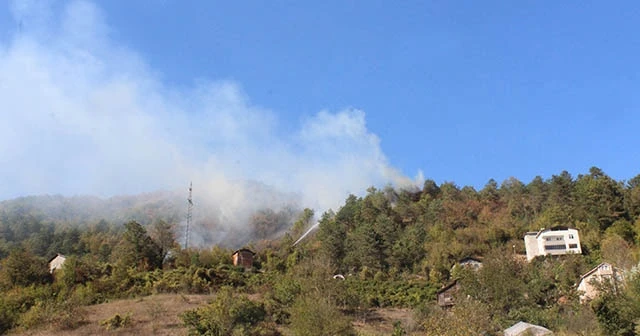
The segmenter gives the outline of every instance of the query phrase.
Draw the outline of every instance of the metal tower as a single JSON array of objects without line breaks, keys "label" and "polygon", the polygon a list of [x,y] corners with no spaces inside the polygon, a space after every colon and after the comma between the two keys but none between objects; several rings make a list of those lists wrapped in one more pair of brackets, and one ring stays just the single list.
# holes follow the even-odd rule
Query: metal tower
[{"label": "metal tower", "polygon": [[188,199],[188,206],[186,227],[185,240],[185,249],[188,249],[189,245],[190,227],[192,219],[192,210],[193,206],[192,197],[192,182],[190,182]]}]

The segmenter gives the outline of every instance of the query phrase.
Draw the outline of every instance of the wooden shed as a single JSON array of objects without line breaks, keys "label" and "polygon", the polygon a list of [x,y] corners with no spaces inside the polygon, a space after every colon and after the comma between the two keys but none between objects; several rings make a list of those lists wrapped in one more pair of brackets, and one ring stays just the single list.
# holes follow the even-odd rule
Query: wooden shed
[{"label": "wooden shed", "polygon": [[456,280],[437,291],[437,302],[438,306],[445,308],[453,306],[455,303],[455,295],[460,290],[460,286],[457,280]]},{"label": "wooden shed", "polygon": [[253,264],[253,258],[255,254],[254,252],[248,249],[244,248],[237,250],[233,253],[232,257],[234,266],[241,266],[245,268],[245,269],[249,269],[252,268]]}]

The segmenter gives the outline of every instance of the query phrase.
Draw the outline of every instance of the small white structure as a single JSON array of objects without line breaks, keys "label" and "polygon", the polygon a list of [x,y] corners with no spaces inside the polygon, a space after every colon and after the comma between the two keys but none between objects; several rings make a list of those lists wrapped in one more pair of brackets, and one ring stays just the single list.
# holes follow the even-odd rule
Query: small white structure
[{"label": "small white structure", "polygon": [[509,328],[504,330],[504,336],[523,336],[528,335],[535,336],[548,335],[552,335],[553,333],[552,331],[544,327],[520,321]]},{"label": "small white structure", "polygon": [[527,232],[524,237],[526,252],[527,261],[533,260],[536,256],[553,255],[580,254],[582,253],[579,237],[578,230],[564,227],[557,227],[549,229],[542,229],[537,232]]},{"label": "small white structure", "polygon": [[624,281],[622,271],[606,262],[603,262],[588,272],[581,276],[579,284],[577,289],[580,293],[580,302],[584,303],[595,298],[599,293],[600,289],[599,286],[604,285],[606,281],[615,288]]},{"label": "small white structure", "polygon": [[477,271],[481,269],[483,265],[481,259],[476,257],[465,257],[457,262],[457,263],[453,265],[450,271],[451,274],[455,274],[461,270],[464,269],[469,269],[473,271]]},{"label": "small white structure", "polygon": [[464,258],[459,261],[459,265],[464,268],[469,268],[475,271],[480,270],[478,269],[482,268],[483,264],[481,259],[477,257],[467,257],[465,258]]},{"label": "small white structure", "polygon": [[55,257],[51,258],[48,263],[49,267],[49,272],[53,274],[55,270],[61,269],[66,259],[67,258],[63,255],[58,253]]}]

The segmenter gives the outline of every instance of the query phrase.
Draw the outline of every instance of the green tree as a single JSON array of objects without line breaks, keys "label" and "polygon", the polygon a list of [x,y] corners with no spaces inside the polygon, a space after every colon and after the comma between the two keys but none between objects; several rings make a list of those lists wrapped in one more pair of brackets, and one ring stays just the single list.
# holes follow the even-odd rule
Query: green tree
[{"label": "green tree", "polygon": [[422,193],[422,197],[427,197],[433,199],[437,198],[440,193],[440,189],[438,185],[433,180],[429,179],[426,179],[424,183]]},{"label": "green tree", "polygon": [[344,262],[348,267],[358,269],[365,267],[375,270],[380,270],[383,266],[384,259],[382,239],[378,233],[374,229],[373,223],[367,222],[361,222],[358,227],[347,235],[347,243],[348,249],[346,253]]},{"label": "green tree", "polygon": [[298,218],[294,223],[291,229],[290,234],[292,237],[296,237],[296,239],[302,235],[312,225],[312,221],[314,217],[314,210],[307,208],[305,208]]},{"label": "green tree", "polygon": [[605,230],[617,220],[626,216],[624,205],[622,185],[605,174],[599,168],[591,167],[589,175],[580,176],[576,182],[574,196],[576,202],[578,219],[586,221],[592,224],[601,231]]},{"label": "green tree", "polygon": [[334,216],[330,212],[326,212],[322,217],[320,221],[318,237],[321,242],[320,250],[336,267],[341,267],[346,253],[346,248],[345,243],[347,235],[347,227],[344,221],[340,221]]},{"label": "green tree", "polygon": [[638,175],[626,182],[626,187],[624,190],[624,202],[625,208],[631,219],[639,218],[640,214],[640,175]]},{"label": "green tree", "polygon": [[168,254],[179,246],[177,242],[175,237],[174,226],[165,221],[160,219],[155,221],[152,225],[150,235],[153,240],[157,246],[159,250],[159,256],[162,261],[166,259]]},{"label": "green tree", "polygon": [[143,226],[135,221],[131,221],[125,224],[125,232],[124,232],[118,248],[118,263],[125,267],[135,267],[142,270],[148,270],[158,268],[162,266],[162,260],[161,249],[147,233]]},{"label": "green tree", "polygon": [[6,289],[18,286],[28,286],[34,284],[43,284],[51,281],[51,277],[48,271],[46,260],[36,256],[23,248],[15,248],[9,253],[8,257],[3,260],[1,264],[0,281],[0,285]]}]

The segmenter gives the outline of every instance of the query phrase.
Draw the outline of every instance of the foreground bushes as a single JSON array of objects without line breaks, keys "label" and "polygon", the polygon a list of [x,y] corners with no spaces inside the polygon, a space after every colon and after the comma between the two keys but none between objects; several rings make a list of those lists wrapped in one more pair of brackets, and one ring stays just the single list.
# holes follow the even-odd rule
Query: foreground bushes
[{"label": "foreground bushes", "polygon": [[56,287],[49,285],[41,286],[17,287],[9,291],[4,292],[0,299],[0,335],[11,329],[16,328],[28,329],[44,325],[52,326],[57,329],[70,329],[75,327],[82,321],[83,316],[79,308],[83,303],[78,300],[81,297],[74,295],[70,295],[69,297],[59,296]]},{"label": "foreground bushes", "polygon": [[279,332],[271,325],[264,322],[266,316],[266,312],[263,304],[251,301],[244,295],[234,295],[232,288],[224,288],[218,293],[216,297],[209,305],[185,312],[180,316],[185,326],[189,328],[190,335],[224,336],[231,335],[279,335]]}]

